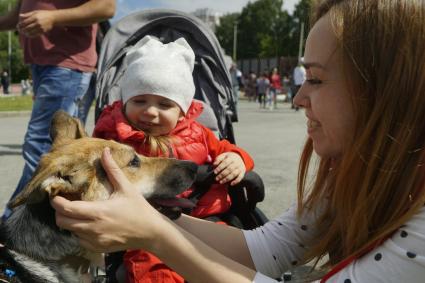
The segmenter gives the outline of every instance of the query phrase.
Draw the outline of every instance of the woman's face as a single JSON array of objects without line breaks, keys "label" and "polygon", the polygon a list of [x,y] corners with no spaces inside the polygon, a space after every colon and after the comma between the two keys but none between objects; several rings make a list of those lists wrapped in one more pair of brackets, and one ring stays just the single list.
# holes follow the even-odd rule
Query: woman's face
[{"label": "woman's face", "polygon": [[158,136],[167,135],[175,128],[177,124],[184,116],[179,106],[173,101],[164,97],[156,95],[145,94],[133,97],[126,104],[125,113],[130,122],[139,129],[153,136]]},{"label": "woman's face", "polygon": [[295,97],[294,102],[305,109],[305,113],[307,117],[307,131],[309,136],[312,140],[314,149],[319,156],[329,158],[338,158],[344,150],[344,146],[349,140],[353,132],[354,122],[354,115],[350,96],[343,72],[341,51],[337,47],[337,40],[332,29],[329,14],[319,20],[313,27],[307,39],[304,59],[306,71],[306,80]]}]

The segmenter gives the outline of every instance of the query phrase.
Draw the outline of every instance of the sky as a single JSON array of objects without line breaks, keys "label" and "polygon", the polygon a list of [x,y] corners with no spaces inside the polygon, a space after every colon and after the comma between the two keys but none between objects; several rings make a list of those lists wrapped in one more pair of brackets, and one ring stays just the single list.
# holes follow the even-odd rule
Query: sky
[{"label": "sky", "polygon": [[[151,8],[164,8],[180,10],[187,12],[191,12],[201,8],[209,8],[215,11],[225,13],[240,12],[242,9],[250,0],[117,0],[117,12],[114,21],[128,14],[142,9]],[[292,13],[296,4],[300,0],[284,0],[283,9],[287,10],[290,13]]]}]

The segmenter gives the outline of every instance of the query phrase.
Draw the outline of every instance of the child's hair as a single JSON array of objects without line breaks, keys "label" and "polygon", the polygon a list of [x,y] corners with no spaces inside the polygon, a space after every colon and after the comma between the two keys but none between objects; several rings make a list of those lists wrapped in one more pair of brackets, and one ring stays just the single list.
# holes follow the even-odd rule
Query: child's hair
[{"label": "child's hair", "polygon": [[172,146],[171,146],[173,142],[176,142],[176,137],[170,136],[154,136],[146,134],[145,143],[149,146],[150,152],[151,155],[154,156],[173,157]]}]

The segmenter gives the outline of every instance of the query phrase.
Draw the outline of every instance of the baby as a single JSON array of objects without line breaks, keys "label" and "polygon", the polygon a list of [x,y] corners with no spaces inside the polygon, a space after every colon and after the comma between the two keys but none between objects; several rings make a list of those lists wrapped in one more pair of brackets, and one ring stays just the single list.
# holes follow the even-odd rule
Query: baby
[{"label": "baby", "polygon": [[[199,200],[190,214],[195,217],[203,218],[224,213],[229,209],[231,204],[227,189],[227,184],[235,185],[241,181],[246,171],[252,169],[254,165],[251,157],[245,151],[225,140],[218,140],[212,131],[195,120],[203,112],[203,103],[194,100],[195,87],[192,75],[195,57],[194,52],[184,38],[180,38],[173,42],[164,44],[152,36],[146,36],[126,54],[127,69],[121,82],[122,101],[118,101],[104,109],[95,127],[93,135],[100,138],[111,139],[130,145],[139,153],[148,156],[161,156],[193,161],[199,165],[206,164],[213,164],[217,183],[210,188]],[[127,270],[127,282],[155,282],[157,278],[168,278],[167,282],[184,282],[183,278],[167,267],[154,256],[143,251],[128,251],[124,260]],[[188,188],[180,197],[187,197],[191,194],[192,190]]]}]

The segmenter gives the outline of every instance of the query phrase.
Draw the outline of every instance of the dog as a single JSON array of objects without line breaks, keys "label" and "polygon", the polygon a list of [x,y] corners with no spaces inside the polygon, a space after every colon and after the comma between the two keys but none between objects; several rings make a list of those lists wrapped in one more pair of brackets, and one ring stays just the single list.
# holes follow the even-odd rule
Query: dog
[{"label": "dog", "polygon": [[49,202],[50,197],[60,195],[72,200],[82,200],[91,201],[108,199],[113,190],[100,161],[103,149],[109,146],[113,158],[131,182],[137,184],[142,195],[158,207],[175,206],[187,207],[191,205],[187,200],[174,197],[191,186],[196,176],[197,167],[193,162],[164,158],[149,158],[137,154],[132,147],[112,141],[88,137],[79,121],[62,111],[55,113],[51,126],[52,149],[42,157],[32,178],[23,191],[7,205],[13,209],[12,216],[0,226],[0,262],[1,269],[9,272],[0,277],[0,282],[51,283],[49,282],[64,283],[85,282],[88,269],[92,262],[102,258],[102,254],[91,252],[80,246],[77,238],[68,231],[59,229],[55,223],[55,213]]}]

